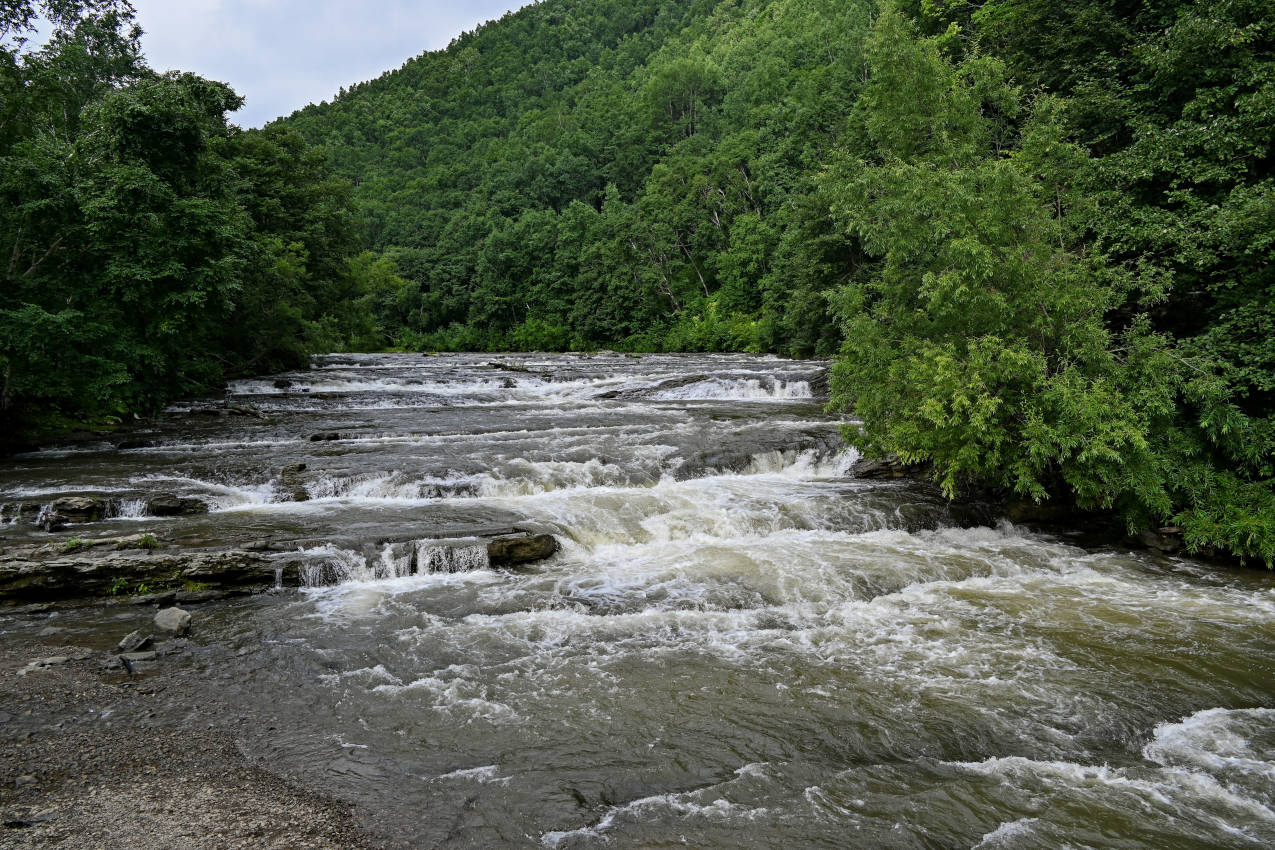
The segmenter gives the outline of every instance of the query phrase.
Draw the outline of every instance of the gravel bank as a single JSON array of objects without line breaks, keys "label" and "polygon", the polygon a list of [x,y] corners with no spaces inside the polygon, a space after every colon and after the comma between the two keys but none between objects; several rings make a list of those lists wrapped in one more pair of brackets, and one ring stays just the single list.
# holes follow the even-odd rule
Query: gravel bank
[{"label": "gravel bank", "polygon": [[[0,847],[134,850],[208,848],[302,848],[355,850],[374,846],[359,829],[349,806],[304,790],[253,766],[235,747],[234,726],[193,731],[164,725],[155,720],[152,704],[167,688],[180,687],[181,672],[131,679],[125,670],[104,667],[104,653],[47,643],[0,648]],[[20,672],[36,659],[52,659],[54,663]]]}]

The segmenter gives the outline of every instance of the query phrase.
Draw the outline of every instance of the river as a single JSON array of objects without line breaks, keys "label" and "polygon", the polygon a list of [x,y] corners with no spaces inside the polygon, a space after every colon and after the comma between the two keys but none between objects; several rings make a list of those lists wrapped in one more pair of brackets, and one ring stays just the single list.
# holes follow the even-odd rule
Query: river
[{"label": "river", "polygon": [[[182,405],[123,445],[81,444],[0,462],[0,502],[86,492],[115,494],[118,515],[94,526],[94,534],[144,529],[185,546],[284,539],[314,586],[199,607],[193,636],[200,686],[164,709],[184,722],[224,724],[256,762],[356,805],[379,835],[417,847],[696,848],[1243,848],[1275,846],[1275,584],[1269,575],[1033,532],[947,505],[924,483],[855,480],[837,425],[812,395],[822,364],[740,355],[334,355],[317,359],[312,370],[231,384],[231,402],[261,416],[233,416],[205,401]],[[550,560],[512,571],[491,569],[470,536],[498,524],[554,533],[563,548]],[[161,490],[205,500],[210,514],[166,519],[141,515],[145,493]],[[93,611],[67,610],[57,622],[105,647],[118,638]],[[0,640],[22,639],[46,621],[6,615]],[[13,541],[44,534],[17,520],[3,532]]]}]

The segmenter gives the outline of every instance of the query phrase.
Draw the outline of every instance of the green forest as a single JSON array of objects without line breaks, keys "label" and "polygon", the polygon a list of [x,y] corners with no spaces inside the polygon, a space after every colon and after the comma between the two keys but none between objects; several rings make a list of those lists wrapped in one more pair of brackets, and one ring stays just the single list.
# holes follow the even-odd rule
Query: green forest
[{"label": "green forest", "polygon": [[[240,97],[221,83],[147,68],[131,8],[119,0],[0,0],[0,255],[5,268],[0,300],[0,416],[9,434],[128,419],[236,376],[300,365],[311,352],[338,350],[500,350],[749,351],[834,359],[832,406],[861,422],[845,432],[865,453],[929,465],[949,496],[992,490],[1026,500],[1118,514],[1132,530],[1177,525],[1190,545],[1271,565],[1275,547],[1275,3],[1244,0],[544,0],[272,124],[246,132],[227,122]],[[55,25],[47,44],[31,44],[38,15]]]}]

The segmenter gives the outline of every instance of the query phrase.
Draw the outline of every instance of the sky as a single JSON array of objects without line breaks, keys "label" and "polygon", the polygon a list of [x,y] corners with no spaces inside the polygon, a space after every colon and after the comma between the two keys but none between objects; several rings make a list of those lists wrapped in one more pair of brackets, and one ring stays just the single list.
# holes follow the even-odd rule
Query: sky
[{"label": "sky", "polygon": [[525,4],[526,0],[364,0],[132,0],[144,33],[142,45],[149,65],[157,71],[183,70],[229,84],[246,99],[245,107],[231,116],[232,123],[254,128],[306,105],[332,99],[341,87],[376,77],[424,51],[444,48],[458,35]]}]

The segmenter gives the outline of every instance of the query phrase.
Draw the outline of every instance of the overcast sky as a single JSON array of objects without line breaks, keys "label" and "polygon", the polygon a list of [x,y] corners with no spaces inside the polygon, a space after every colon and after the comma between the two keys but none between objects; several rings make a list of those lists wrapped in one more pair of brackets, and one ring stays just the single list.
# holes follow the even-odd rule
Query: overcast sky
[{"label": "overcast sky", "polygon": [[244,127],[256,127],[315,101],[330,100],[340,87],[370,79],[427,50],[441,49],[460,33],[526,4],[526,0],[376,0],[367,3],[356,0],[132,0],[140,26],[144,29],[143,46],[149,64],[157,71],[186,70],[230,84],[247,102],[230,120]]}]

